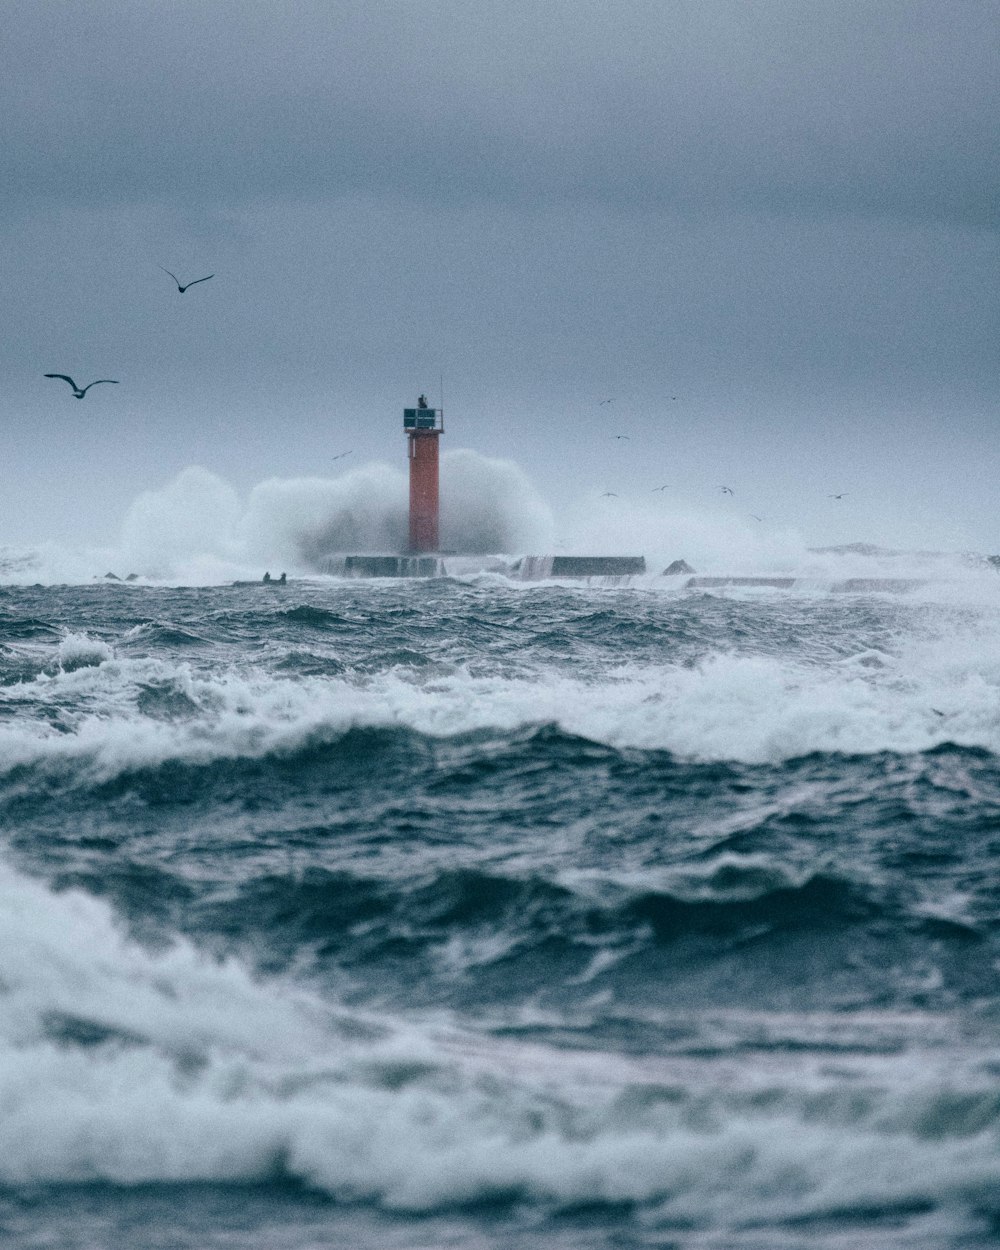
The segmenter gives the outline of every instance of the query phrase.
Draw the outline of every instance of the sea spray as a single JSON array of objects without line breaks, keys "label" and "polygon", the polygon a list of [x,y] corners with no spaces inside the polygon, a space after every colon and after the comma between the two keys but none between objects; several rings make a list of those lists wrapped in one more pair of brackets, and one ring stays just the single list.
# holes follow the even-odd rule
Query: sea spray
[{"label": "sea spray", "polygon": [[[519,555],[570,554],[644,556],[651,584],[674,560],[683,559],[700,574],[792,576],[822,592],[849,578],[919,579],[949,599],[995,600],[1000,586],[995,569],[981,556],[959,553],[895,551],[866,542],[811,549],[793,527],[730,509],[729,501],[712,505],[665,492],[636,497],[578,499],[556,517],[517,463],[457,448],[442,457],[441,548],[446,551],[474,554]],[[260,578],[266,570],[304,576],[324,571],[328,555],[402,552],[408,541],[406,474],[392,465],[372,461],[333,477],[273,478],[255,485],[244,501],[232,485],[203,467],[190,466],[160,488],[142,492],[128,509],[115,547],[71,549],[48,542],[32,549],[0,546],[0,577],[6,584],[78,584],[104,578],[106,573],[186,585],[208,585]]]},{"label": "sea spray", "polygon": [[511,460],[487,458],[466,448],[446,452],[442,458],[442,499],[441,536],[443,548],[472,554],[546,552],[552,544],[553,521],[552,512],[519,466]]},{"label": "sea spray", "polygon": [[[252,575],[272,566],[299,573],[319,570],[326,555],[405,551],[408,539],[408,488],[405,474],[385,463],[375,462],[353,468],[336,478],[270,479],[255,486],[243,506],[233,486],[201,467],[189,467],[160,490],[144,492],[131,506],[122,528],[119,564],[144,576],[166,580],[187,574]],[[513,461],[487,458],[468,449],[447,451],[442,458],[441,547],[464,553],[522,553],[529,549],[543,550],[551,543],[552,519],[550,510],[522,470]]]},{"label": "sea spray", "polygon": [[350,469],[337,478],[270,479],[256,486],[251,493],[241,527],[243,551],[265,563],[278,563],[308,570],[320,567],[325,553],[397,552],[405,550],[407,539],[407,500],[405,475],[386,463],[373,463]]},{"label": "sea spray", "polygon": [[120,543],[122,564],[144,576],[167,579],[179,565],[206,558],[236,560],[240,555],[236,533],[241,513],[240,501],[235,489],[218,476],[199,466],[189,466],[162,488],[142,492],[132,504],[123,522]]},{"label": "sea spray", "polygon": [[571,505],[561,519],[561,540],[565,550],[598,555],[643,554],[650,568],[659,572],[676,559],[684,559],[701,572],[716,571],[774,571],[801,566],[806,543],[792,526],[759,521],[745,512],[691,501],[675,492],[632,497],[616,496],[582,499]]}]

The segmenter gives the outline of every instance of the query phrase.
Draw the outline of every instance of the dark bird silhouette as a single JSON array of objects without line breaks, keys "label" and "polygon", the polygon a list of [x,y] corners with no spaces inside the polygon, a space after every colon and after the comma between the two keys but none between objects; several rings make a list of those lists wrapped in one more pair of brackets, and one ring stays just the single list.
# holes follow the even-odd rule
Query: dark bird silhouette
[{"label": "dark bird silhouette", "polygon": [[83,399],[87,391],[94,385],[104,383],[119,384],[117,380],[109,379],[99,379],[89,384],[81,389],[72,378],[67,375],[52,373],[43,375],[49,378],[57,378],[66,381],[73,389],[73,395],[78,399]]},{"label": "dark bird silhouette", "polygon": [[189,287],[198,283],[206,281],[216,275],[212,274],[206,276],[192,281],[182,285],[177,277],[170,271],[161,266],[157,266],[172,277],[177,286],[179,293],[183,294]]},{"label": "dark bird silhouette", "polygon": [[351,454],[351,450],[349,450],[332,457],[333,461],[336,461],[347,456],[347,455]]},{"label": "dark bird silhouette", "polygon": [[735,494],[732,489],[724,485],[720,485],[719,489],[724,493],[731,496]]},{"label": "dark bird silhouette", "polygon": [[607,491],[602,493],[602,497],[609,497],[618,498],[619,496],[613,492]]},{"label": "dark bird silhouette", "polygon": [[608,404],[614,401],[613,397],[604,399],[599,402],[599,406],[604,406],[602,405]]},{"label": "dark bird silhouette", "polygon": [[764,518],[755,514],[749,514],[751,518],[759,522],[763,522]]},{"label": "dark bird silhouette", "polygon": [[613,436],[618,440],[630,440],[630,436],[620,434]]},{"label": "dark bird silhouette", "polygon": [[652,493],[659,491],[661,492],[669,488],[669,484],[665,484],[652,489]]},{"label": "dark bird silhouette", "polygon": [[831,494],[827,496],[830,498],[837,499],[841,499],[846,496],[849,492],[844,492],[837,494]]}]

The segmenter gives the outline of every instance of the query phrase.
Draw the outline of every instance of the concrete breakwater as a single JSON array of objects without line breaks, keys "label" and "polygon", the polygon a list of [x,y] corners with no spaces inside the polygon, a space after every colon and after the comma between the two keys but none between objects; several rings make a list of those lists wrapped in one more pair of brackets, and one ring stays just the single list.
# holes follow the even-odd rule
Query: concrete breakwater
[{"label": "concrete breakwater", "polygon": [[496,572],[519,580],[540,580],[551,578],[625,577],[645,573],[647,565],[643,556],[570,556],[560,555],[526,556],[513,560],[497,556],[476,556],[457,553],[418,554],[417,555],[361,554],[331,556],[324,560],[319,571],[330,575],[354,578],[421,578],[487,572]]}]

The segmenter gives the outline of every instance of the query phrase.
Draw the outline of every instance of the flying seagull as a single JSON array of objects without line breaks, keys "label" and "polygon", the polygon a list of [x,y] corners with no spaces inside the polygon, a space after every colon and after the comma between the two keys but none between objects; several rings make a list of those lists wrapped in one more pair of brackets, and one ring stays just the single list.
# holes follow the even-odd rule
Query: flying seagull
[{"label": "flying seagull", "polygon": [[609,403],[614,402],[614,398],[607,398],[600,401],[598,406],[602,406]]},{"label": "flying seagull", "polygon": [[732,496],[734,493],[732,489],[724,485],[720,485],[719,489],[724,493]]},{"label": "flying seagull", "polygon": [[670,484],[666,484],[653,488],[651,493],[654,493],[658,491],[662,492],[668,488]]},{"label": "flying seagull", "polygon": [[619,496],[613,492],[607,491],[602,493],[602,497],[609,497],[618,498]]},{"label": "flying seagull", "polygon": [[167,270],[162,266],[157,266],[170,275],[177,285],[179,293],[183,294],[190,286],[210,279],[216,275],[212,274],[206,276],[192,281],[182,285],[177,277],[171,271]]},{"label": "flying seagull", "polygon": [[845,497],[848,492],[844,492],[837,494],[831,494],[827,496],[830,498],[837,499],[841,499]]},{"label": "flying seagull", "polygon": [[108,379],[98,379],[82,388],[78,387],[72,378],[67,375],[52,373],[43,375],[49,378],[57,378],[66,381],[73,389],[74,398],[83,399],[87,391],[94,385],[105,383],[118,384],[118,380]]},{"label": "flying seagull", "polygon": [[617,440],[630,440],[630,436],[622,434],[618,434],[614,436]]},{"label": "flying seagull", "polygon": [[340,453],[332,457],[333,461],[336,461],[347,456],[347,455],[351,454],[351,449],[342,453]]}]

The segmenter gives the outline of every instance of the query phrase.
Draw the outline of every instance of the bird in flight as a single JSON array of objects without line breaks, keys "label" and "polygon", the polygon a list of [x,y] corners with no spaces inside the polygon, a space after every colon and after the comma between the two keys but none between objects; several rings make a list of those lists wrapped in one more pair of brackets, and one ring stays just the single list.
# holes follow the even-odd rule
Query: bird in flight
[{"label": "bird in flight", "polygon": [[617,440],[625,440],[630,441],[630,436],[622,434],[618,434],[614,436]]},{"label": "bird in flight", "polygon": [[668,488],[670,484],[666,484],[653,488],[651,493],[654,493],[658,491],[662,492]]},{"label": "bird in flight", "polygon": [[191,285],[206,281],[216,275],[212,274],[206,276],[192,281],[182,285],[177,277],[171,271],[167,270],[162,266],[158,266],[170,275],[176,283],[179,293],[183,294]]},{"label": "bird in flight", "polygon": [[336,461],[347,456],[347,455],[351,454],[351,450],[349,450],[338,454],[332,457],[333,461]]},{"label": "bird in flight", "polygon": [[827,496],[830,498],[837,499],[841,499],[846,496],[849,492],[844,492],[837,494],[831,494]]},{"label": "bird in flight", "polygon": [[724,493],[731,496],[735,494],[732,489],[724,485],[720,485],[719,489]]},{"label": "bird in flight", "polygon": [[602,493],[602,497],[609,497],[618,498],[619,496],[613,492],[607,491]]},{"label": "bird in flight", "polygon": [[97,379],[81,389],[69,375],[54,373],[43,375],[49,378],[57,378],[66,381],[73,389],[74,398],[83,399],[87,391],[94,385],[104,383],[119,384],[117,380],[109,379]]},{"label": "bird in flight", "polygon": [[609,403],[614,402],[613,396],[612,398],[607,398],[600,401],[598,406],[602,406]]}]

